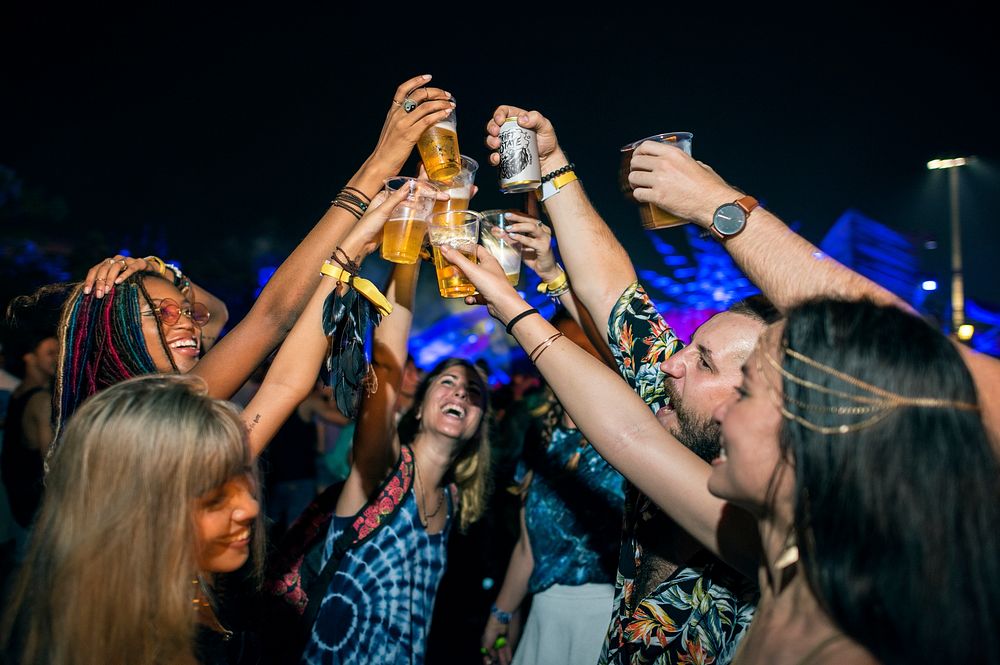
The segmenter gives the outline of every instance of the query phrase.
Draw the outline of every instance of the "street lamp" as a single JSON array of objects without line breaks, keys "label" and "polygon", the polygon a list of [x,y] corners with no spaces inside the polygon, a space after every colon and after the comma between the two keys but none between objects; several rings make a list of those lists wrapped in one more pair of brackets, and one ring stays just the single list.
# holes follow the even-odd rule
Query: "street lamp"
[{"label": "street lamp", "polygon": [[951,296],[952,306],[952,331],[957,335],[960,331],[971,338],[972,326],[965,325],[964,291],[963,286],[959,206],[959,184],[957,167],[967,165],[972,158],[959,157],[948,159],[935,159],[928,162],[926,167],[930,170],[949,169],[949,185],[950,205],[952,292]]}]

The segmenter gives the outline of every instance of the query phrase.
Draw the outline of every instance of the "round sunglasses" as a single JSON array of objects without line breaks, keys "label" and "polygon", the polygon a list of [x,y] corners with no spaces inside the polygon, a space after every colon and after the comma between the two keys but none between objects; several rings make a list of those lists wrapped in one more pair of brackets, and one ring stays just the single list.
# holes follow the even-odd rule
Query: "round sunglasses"
[{"label": "round sunglasses", "polygon": [[189,317],[196,326],[202,327],[210,321],[211,314],[206,306],[201,303],[196,303],[185,309],[177,302],[169,298],[165,298],[148,312],[141,312],[146,316],[152,315],[157,317],[162,324],[171,325],[176,324],[181,315]]}]

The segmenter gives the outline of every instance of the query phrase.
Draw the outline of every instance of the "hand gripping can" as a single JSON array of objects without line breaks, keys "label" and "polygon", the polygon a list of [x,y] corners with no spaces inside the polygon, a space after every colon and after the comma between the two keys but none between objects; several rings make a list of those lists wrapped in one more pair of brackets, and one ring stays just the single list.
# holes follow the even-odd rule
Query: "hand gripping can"
[{"label": "hand gripping can", "polygon": [[515,193],[536,190],[540,185],[540,168],[536,135],[535,131],[520,127],[515,116],[505,120],[499,132],[500,146],[499,150],[500,158],[499,170],[500,188],[503,193]]}]

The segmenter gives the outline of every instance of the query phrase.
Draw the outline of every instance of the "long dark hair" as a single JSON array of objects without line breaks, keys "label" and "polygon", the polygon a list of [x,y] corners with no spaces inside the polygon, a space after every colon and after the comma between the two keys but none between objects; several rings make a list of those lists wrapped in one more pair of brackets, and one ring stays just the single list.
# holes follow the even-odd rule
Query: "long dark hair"
[{"label": "long dark hair", "polygon": [[412,407],[402,417],[398,426],[400,442],[409,445],[418,434],[420,423],[417,417],[430,384],[441,374],[452,367],[460,366],[465,368],[470,381],[478,381],[483,401],[483,415],[476,433],[466,442],[445,478],[448,482],[455,482],[460,492],[459,528],[463,532],[484,513],[490,492],[490,444],[489,435],[492,416],[488,384],[480,369],[464,358],[451,357],[439,362],[422,380],[416,391]]},{"label": "long dark hair", "polygon": [[[784,403],[791,417],[782,427],[781,446],[795,468],[795,530],[808,583],[837,626],[885,663],[942,662],[1000,662],[1000,466],[992,451],[979,411],[968,407],[977,403],[976,387],[955,346],[926,323],[894,307],[824,300],[805,304],[788,313],[782,344],[801,355],[785,353],[779,360],[787,373],[783,379]],[[836,371],[894,395],[938,399],[938,404],[897,404],[869,424],[858,426],[872,411],[859,415],[846,405],[858,405],[842,394],[871,398],[872,393],[863,386],[836,376]],[[812,387],[789,378],[788,374],[811,383]],[[809,428],[793,417],[809,421]]]}]

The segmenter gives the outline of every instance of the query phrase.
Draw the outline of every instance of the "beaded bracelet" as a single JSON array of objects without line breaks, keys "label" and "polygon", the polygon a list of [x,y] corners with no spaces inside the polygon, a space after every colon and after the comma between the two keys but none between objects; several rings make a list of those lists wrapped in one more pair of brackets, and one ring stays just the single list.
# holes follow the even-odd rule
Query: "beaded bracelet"
[{"label": "beaded bracelet", "polygon": [[571,171],[575,169],[575,163],[570,163],[553,171],[541,177],[541,183],[545,183],[562,174]]},{"label": "beaded bracelet", "polygon": [[500,624],[504,625],[508,625],[511,621],[512,617],[512,613],[501,610],[494,603],[490,609],[490,613],[495,617]]}]

